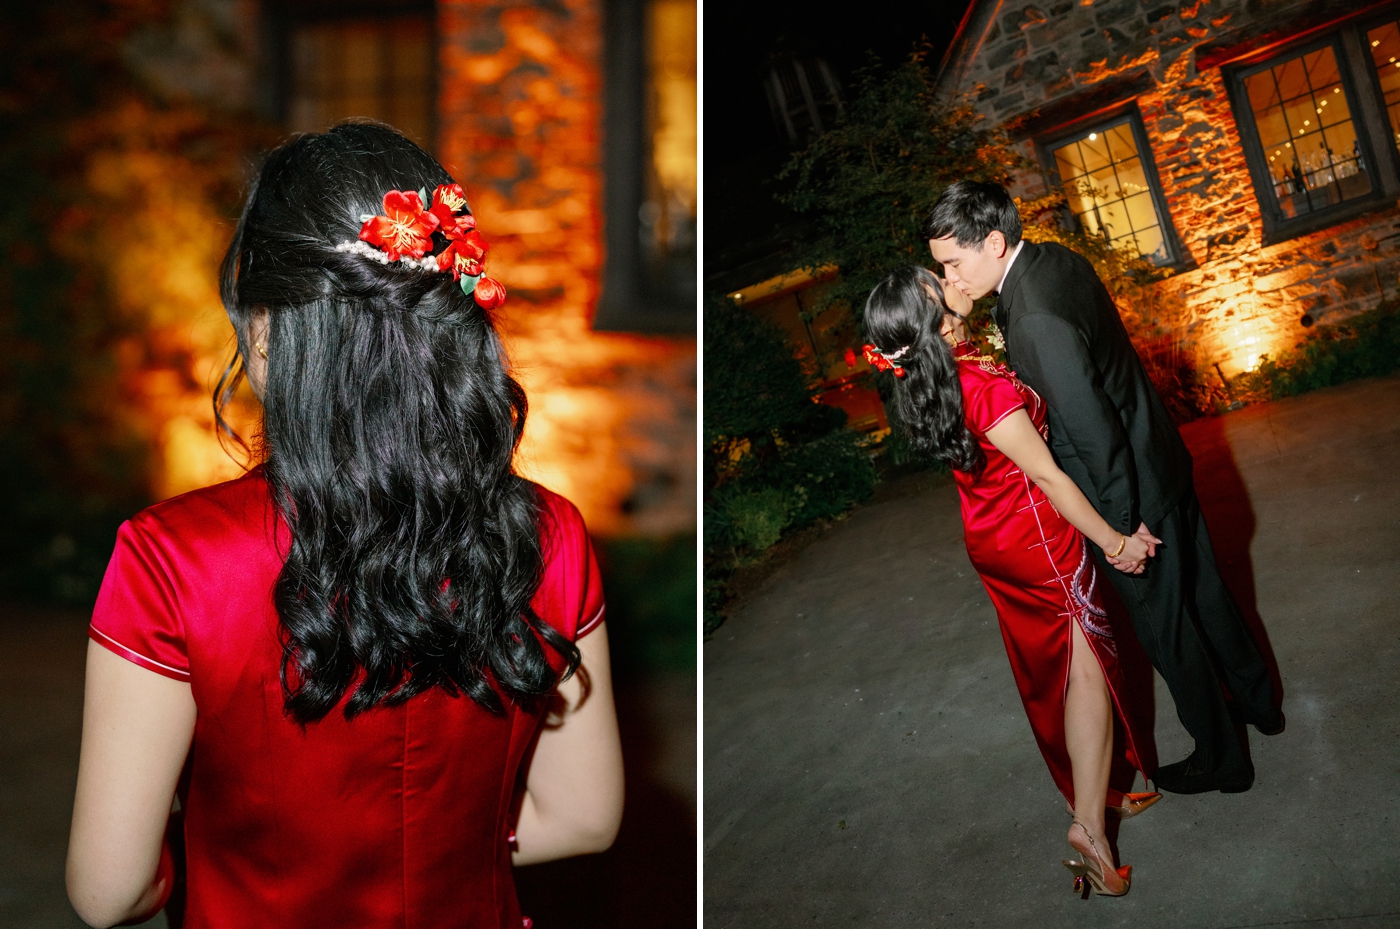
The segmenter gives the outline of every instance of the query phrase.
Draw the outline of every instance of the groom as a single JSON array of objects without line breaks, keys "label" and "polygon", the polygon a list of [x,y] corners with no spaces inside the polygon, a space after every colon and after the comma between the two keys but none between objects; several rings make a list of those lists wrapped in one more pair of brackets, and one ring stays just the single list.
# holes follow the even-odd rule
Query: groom
[{"label": "groom", "polygon": [[[1051,449],[1057,461],[1109,523],[1121,532],[1161,540],[1145,573],[1138,575],[1103,569],[1126,604],[1140,643],[1168,686],[1181,722],[1197,743],[1189,758],[1159,768],[1152,779],[1158,788],[1178,793],[1243,792],[1251,787],[1255,774],[1230,716],[1221,685],[1228,686],[1242,718],[1267,736],[1283,731],[1284,722],[1264,660],[1222,582],[1192,484],[1192,459],[1146,373],[1106,289],[1087,259],[1060,245],[1023,241],[1017,207],[1009,193],[997,184],[961,181],[950,186],[932,208],[927,227],[930,248],[949,282],[974,300],[992,292],[999,296],[993,316],[1005,339],[1006,358],[1021,380],[1040,394],[1048,405]],[[1116,561],[1089,543],[1104,568]]]}]

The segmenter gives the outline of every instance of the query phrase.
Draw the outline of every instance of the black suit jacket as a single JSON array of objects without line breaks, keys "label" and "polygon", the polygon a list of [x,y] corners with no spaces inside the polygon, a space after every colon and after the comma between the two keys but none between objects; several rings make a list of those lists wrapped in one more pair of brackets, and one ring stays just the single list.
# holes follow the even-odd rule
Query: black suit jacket
[{"label": "black suit jacket", "polygon": [[1143,521],[1151,528],[1191,491],[1192,459],[1142,365],[1107,290],[1086,258],[1058,244],[1026,242],[1011,266],[993,314],[1005,338],[1008,361],[1019,377],[1047,402],[1051,449],[1062,470],[1071,477],[1110,525],[1128,535]]}]

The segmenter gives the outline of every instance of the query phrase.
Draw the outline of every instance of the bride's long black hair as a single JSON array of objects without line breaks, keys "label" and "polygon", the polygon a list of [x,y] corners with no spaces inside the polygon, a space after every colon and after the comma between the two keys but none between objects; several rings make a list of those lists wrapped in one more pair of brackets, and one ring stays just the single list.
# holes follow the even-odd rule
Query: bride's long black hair
[{"label": "bride's long black hair", "polygon": [[977,474],[985,464],[985,454],[965,426],[963,398],[955,361],[950,347],[939,334],[947,308],[940,282],[930,271],[917,265],[908,265],[891,272],[870,294],[865,309],[864,324],[868,337],[888,356],[908,347],[896,363],[905,370],[904,376],[893,379],[898,418],[915,453],[945,461],[954,469]]},{"label": "bride's long black hair", "polygon": [[579,663],[578,648],[534,614],[529,605],[542,577],[541,505],[534,487],[512,471],[512,459],[524,427],[527,398],[509,374],[492,318],[449,275],[336,251],[337,244],[357,241],[362,215],[380,215],[386,191],[432,190],[454,180],[428,153],[386,126],[347,123],[322,134],[303,135],[270,153],[255,180],[222,267],[221,296],[238,338],[237,354],[216,394],[216,408],[227,402],[249,352],[249,320],[265,307],[270,321],[263,414],[264,468],[273,503],[290,530],[291,542],[273,592],[283,632],[282,679],[286,712],[305,724],[322,718],[351,691],[344,712],[348,718],[379,705],[398,704],[434,687],[466,695],[493,713],[547,693],[559,682],[540,641],[565,656],[567,673]]}]

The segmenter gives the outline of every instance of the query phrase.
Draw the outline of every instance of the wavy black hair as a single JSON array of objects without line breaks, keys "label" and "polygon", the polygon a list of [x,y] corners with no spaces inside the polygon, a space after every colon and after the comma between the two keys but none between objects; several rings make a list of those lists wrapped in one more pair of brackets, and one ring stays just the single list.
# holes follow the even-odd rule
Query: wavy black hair
[{"label": "wavy black hair", "polygon": [[869,294],[863,320],[868,337],[888,356],[907,348],[897,362],[905,376],[893,379],[898,418],[915,453],[942,460],[955,470],[979,474],[985,464],[985,454],[965,425],[963,397],[956,366],[950,347],[940,335],[944,314],[948,312],[941,285],[935,275],[916,264],[895,269]]},{"label": "wavy black hair", "polygon": [[264,308],[270,315],[262,433],[265,481],[292,538],[273,592],[283,635],[282,679],[285,711],[304,724],[322,719],[351,691],[343,712],[349,718],[380,705],[399,704],[434,687],[465,694],[492,713],[504,713],[504,699],[524,703],[549,693],[559,680],[540,641],[565,657],[565,675],[579,664],[578,648],[534,614],[529,604],[542,578],[542,508],[535,487],[514,473],[511,463],[527,417],[526,395],[509,373],[492,318],[446,274],[373,261],[335,246],[357,240],[362,216],[379,214],[387,191],[433,189],[454,181],[431,155],[388,127],[357,122],[298,137],[270,153],[255,178],[221,270],[221,297],[237,338],[237,353],[215,393],[216,413],[228,401],[246,365],[250,319]]}]

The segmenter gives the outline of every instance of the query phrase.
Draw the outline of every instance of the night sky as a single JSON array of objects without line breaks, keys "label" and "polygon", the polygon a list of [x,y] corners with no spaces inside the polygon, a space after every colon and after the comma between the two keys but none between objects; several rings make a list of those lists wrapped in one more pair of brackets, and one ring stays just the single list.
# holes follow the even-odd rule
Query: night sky
[{"label": "night sky", "polygon": [[735,244],[759,238],[791,218],[772,199],[771,187],[764,182],[782,166],[789,152],[772,119],[763,85],[771,58],[789,51],[799,57],[824,57],[844,87],[850,89],[853,73],[877,55],[883,67],[900,64],[924,38],[933,46],[929,57],[935,68],[964,13],[968,0],[932,0],[922,3],[858,0],[840,3],[829,0],[706,0],[703,14],[705,22],[704,75],[705,179],[704,188],[706,276],[711,276],[717,257],[733,253]]}]

